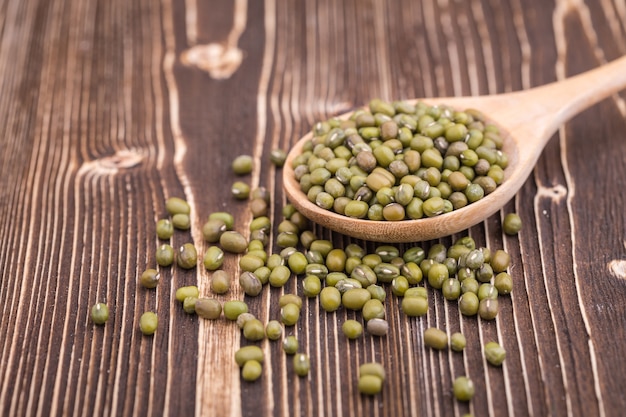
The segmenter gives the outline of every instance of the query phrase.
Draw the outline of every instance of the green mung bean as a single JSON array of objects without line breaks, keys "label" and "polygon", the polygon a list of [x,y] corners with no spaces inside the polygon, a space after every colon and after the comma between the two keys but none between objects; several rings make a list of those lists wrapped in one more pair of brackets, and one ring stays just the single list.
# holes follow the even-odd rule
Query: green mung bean
[{"label": "green mung bean", "polygon": [[303,292],[305,296],[310,298],[318,296],[320,294],[322,287],[321,281],[318,276],[312,275],[308,275],[302,280],[302,284]]},{"label": "green mung bean", "polygon": [[280,296],[279,301],[279,307],[282,307],[288,304],[294,304],[300,309],[302,308],[303,302],[302,298],[296,294],[292,294],[288,293]]},{"label": "green mung bean", "polygon": [[510,235],[515,235],[521,230],[522,226],[522,222],[520,216],[515,213],[509,213],[505,215],[502,223],[502,227],[505,234]]},{"label": "green mung bean", "polygon": [[190,213],[190,207],[187,201],[178,197],[171,197],[166,200],[165,207],[167,212],[172,216],[179,213],[189,215]]},{"label": "green mung bean", "polygon": [[227,319],[232,321],[236,321],[239,315],[248,312],[248,307],[246,303],[242,301],[238,300],[229,300],[224,303],[223,308],[224,315]]},{"label": "green mung bean", "polygon": [[459,311],[464,315],[468,316],[472,316],[477,314],[479,309],[479,304],[480,302],[477,295],[473,292],[464,292],[460,297],[458,301]]},{"label": "green mung bean", "polygon": [[156,261],[159,266],[168,266],[172,265],[174,261],[175,255],[174,249],[168,244],[163,244],[158,247],[155,255]]},{"label": "green mung bean", "polygon": [[189,215],[187,214],[182,213],[178,213],[173,215],[171,220],[172,224],[175,229],[183,230],[187,230],[190,229],[191,225],[191,220]]},{"label": "green mung bean", "polygon": [[212,275],[210,285],[211,291],[217,294],[224,294],[228,292],[230,288],[230,278],[227,272],[223,270],[216,270]]},{"label": "green mung bean", "polygon": [[255,318],[249,320],[244,324],[243,329],[243,335],[246,340],[253,341],[259,341],[265,339],[265,327],[261,321]]},{"label": "green mung bean", "polygon": [[466,338],[463,334],[459,332],[454,332],[450,337],[450,346],[453,351],[459,352],[465,349],[466,345]]},{"label": "green mung bean", "polygon": [[151,335],[155,333],[157,329],[158,325],[158,318],[156,313],[149,311],[142,314],[140,318],[139,325],[140,331],[145,335]]},{"label": "green mung bean", "polygon": [[253,345],[250,345],[239,348],[235,353],[235,361],[239,367],[243,367],[245,363],[251,360],[254,360],[260,363],[263,363],[264,357],[263,351],[259,346]]},{"label": "green mung bean", "polygon": [[425,330],[423,336],[424,344],[434,349],[440,350],[445,349],[448,345],[448,337],[446,333],[438,328],[430,327]]},{"label": "green mung bean", "polygon": [[388,333],[389,326],[388,322],[382,318],[374,318],[369,320],[368,320],[366,324],[366,328],[367,332],[375,336],[384,336]]},{"label": "green mung bean", "polygon": [[222,233],[227,230],[226,223],[222,219],[216,218],[215,219],[211,219],[204,223],[202,228],[202,232],[204,240],[210,243],[217,243]]},{"label": "green mung bean", "polygon": [[253,158],[249,155],[238,155],[232,162],[231,167],[233,172],[237,175],[246,175],[252,172],[253,166]]},{"label": "green mung bean", "polygon": [[266,323],[265,329],[265,333],[267,338],[271,340],[277,340],[281,338],[283,334],[283,327],[281,323],[277,320],[271,320]]},{"label": "green mung bean", "polygon": [[302,353],[296,353],[293,359],[293,367],[294,371],[299,377],[303,377],[307,376],[310,370],[310,362],[309,358],[306,354]]},{"label": "green mung bean", "polygon": [[479,301],[478,313],[482,320],[494,320],[498,313],[498,298],[485,298]]},{"label": "green mung bean", "polygon": [[363,288],[353,288],[347,290],[342,296],[342,305],[346,308],[352,310],[361,310],[367,301],[371,299],[371,294],[367,289]]},{"label": "green mung bean", "polygon": [[195,267],[197,263],[197,252],[195,246],[191,243],[185,243],[179,248],[178,253],[176,257],[177,265],[184,269],[191,269]]},{"label": "green mung bean", "polygon": [[243,329],[245,325],[248,321],[256,319],[256,316],[251,313],[247,312],[239,315],[236,320],[236,323],[239,328],[243,330]]},{"label": "green mung bean", "polygon": [[287,155],[285,151],[281,149],[273,149],[270,153],[270,161],[277,167],[283,167],[287,157]]},{"label": "green mung bean", "polygon": [[151,288],[156,288],[159,282],[160,278],[160,273],[155,269],[149,268],[142,273],[140,277],[139,282],[143,287],[153,289]]},{"label": "green mung bean", "polygon": [[249,296],[255,296],[259,295],[262,290],[262,283],[254,273],[249,271],[245,271],[239,276],[239,281],[240,285],[244,291],[245,294]]},{"label": "green mung bean", "polygon": [[174,227],[170,219],[161,219],[157,221],[156,228],[157,235],[159,239],[166,240],[170,239],[174,233]]},{"label": "green mung bean", "polygon": [[347,319],[342,325],[342,330],[345,336],[349,339],[353,340],[358,338],[362,335],[363,331],[363,326],[359,321],[351,319]]},{"label": "green mung bean", "polygon": [[234,216],[231,214],[227,212],[214,212],[209,215],[208,219],[209,221],[214,220],[220,220],[225,224],[226,228],[226,230],[232,230],[232,229],[234,225]]},{"label": "green mung bean", "polygon": [[255,381],[259,379],[262,373],[262,367],[261,363],[256,360],[247,360],[244,364],[241,370],[241,374],[242,378],[246,381],[251,382]]},{"label": "green mung bean", "polygon": [[277,265],[271,272],[268,280],[270,285],[274,287],[281,287],[285,285],[288,281],[291,276],[291,270],[287,266],[283,265]]},{"label": "green mung bean", "polygon": [[453,392],[456,399],[460,401],[470,401],[473,397],[475,393],[475,387],[471,379],[465,376],[460,376],[455,379],[453,386]]},{"label": "green mung bean", "polygon": [[90,316],[93,323],[100,325],[105,323],[109,318],[109,311],[108,306],[104,303],[97,303],[92,306]]},{"label": "green mung bean", "polygon": [[248,199],[250,192],[250,186],[246,183],[242,181],[235,181],[231,187],[231,193],[234,198],[240,200],[244,200]]},{"label": "green mung bean", "polygon": [[484,354],[487,361],[492,365],[496,366],[500,366],[504,361],[506,357],[506,351],[499,343],[495,342],[489,342],[484,345]]},{"label": "green mung bean", "polygon": [[379,394],[382,390],[383,380],[379,377],[375,375],[362,375],[358,380],[358,389],[361,394],[368,395],[374,395]]},{"label": "green mung bean", "polygon": [[281,307],[280,313],[281,321],[285,326],[291,326],[295,325],[300,317],[300,309],[297,305],[292,303],[289,303]]},{"label": "green mung bean", "polygon": [[220,302],[216,299],[204,298],[200,297],[195,301],[194,308],[196,314],[201,317],[207,319],[214,320],[219,318],[222,312],[222,306]]},{"label": "green mung bean", "polygon": [[219,241],[222,248],[225,251],[233,253],[242,253],[246,251],[248,244],[247,240],[243,235],[238,232],[234,231],[225,231],[220,237]]},{"label": "green mung bean", "polygon": [[331,286],[327,286],[322,289],[319,295],[320,305],[326,312],[332,312],[337,310],[341,306],[342,300],[342,296],[340,292],[337,288]]},{"label": "green mung bean", "polygon": [[253,272],[257,269],[265,265],[265,261],[260,257],[255,255],[249,252],[242,256],[239,260],[239,265],[241,270],[249,272]]},{"label": "green mung bean", "polygon": [[193,296],[189,297],[186,297],[183,302],[183,309],[186,313],[191,314],[195,314],[195,305],[198,299],[197,297],[191,297]]},{"label": "green mung bean", "polygon": [[428,298],[419,296],[414,297],[404,297],[401,302],[401,308],[402,312],[408,316],[413,317],[418,317],[423,316],[428,313],[429,303]]},{"label": "green mung bean", "polygon": [[500,272],[495,276],[494,281],[494,285],[500,295],[507,295],[511,293],[513,287],[513,283],[511,275],[506,272]]},{"label": "green mung bean", "polygon": [[497,249],[492,255],[490,264],[492,268],[495,273],[505,272],[508,268],[510,264],[510,255],[503,250]]},{"label": "green mung bean", "polygon": [[283,343],[282,345],[283,351],[287,354],[291,355],[296,354],[299,346],[299,343],[296,337],[292,335],[283,339]]},{"label": "green mung bean", "polygon": [[175,299],[180,302],[183,302],[186,297],[199,297],[199,292],[198,287],[194,285],[189,285],[191,286],[186,286],[180,287],[176,290],[175,295]]}]

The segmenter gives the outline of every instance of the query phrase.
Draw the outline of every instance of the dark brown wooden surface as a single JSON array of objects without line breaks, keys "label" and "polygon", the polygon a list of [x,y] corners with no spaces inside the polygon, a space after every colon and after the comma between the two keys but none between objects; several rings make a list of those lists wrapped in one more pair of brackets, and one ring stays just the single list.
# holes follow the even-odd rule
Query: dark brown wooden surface
[{"label": "dark brown wooden surface", "polygon": [[[604,101],[567,123],[547,146],[532,176],[517,196],[499,214],[467,231],[479,244],[511,253],[514,293],[500,302],[500,314],[492,323],[460,316],[457,307],[434,291],[428,316],[412,320],[399,313],[399,300],[389,296],[387,312],[391,328],[387,338],[364,337],[349,343],[341,333],[341,322],[358,315],[346,311],[325,314],[314,299],[305,302],[301,322],[287,333],[297,335],[313,363],[309,378],[296,377],[278,342],[262,342],[266,357],[262,379],[252,384],[243,382],[231,357],[242,341],[234,323],[203,321],[184,313],[172,295],[180,285],[196,284],[209,296],[207,271],[164,270],[158,289],[149,291],[136,285],[138,274],[155,263],[155,221],[165,216],[164,200],[172,195],[186,198],[192,206],[192,231],[176,233],[173,245],[191,241],[204,250],[200,226],[210,212],[226,209],[236,215],[236,228],[245,233],[251,218],[246,204],[230,198],[230,160],[246,152],[256,157],[255,171],[245,181],[272,190],[275,225],[284,203],[279,171],[268,162],[273,148],[287,149],[318,120],[362,105],[375,96],[390,99],[508,92],[547,83],[597,66],[626,54],[626,3],[622,0],[314,1],[0,0],[0,416],[114,415],[449,416],[621,416],[626,406],[626,192],[626,93]],[[365,398],[356,392],[357,365],[368,360],[381,360],[389,373],[382,395]],[[469,346],[463,354],[424,349],[421,333],[428,325],[465,333]],[[267,288],[257,298],[246,298],[251,310],[263,320],[277,317],[280,290]],[[452,398],[451,380],[465,373],[476,382],[476,397],[467,405]],[[481,354],[482,343],[498,339],[508,350],[503,368],[488,367]],[[502,235],[500,217],[511,210],[521,214],[525,228],[516,238]],[[143,337],[138,329],[139,316],[148,309],[159,313],[160,325],[154,337]],[[112,315],[106,326],[94,326],[88,318],[91,304],[107,301]],[[316,227],[316,233],[341,247],[352,240]],[[221,300],[245,298],[235,284]],[[237,258],[229,255],[224,268],[237,276]],[[283,291],[301,291],[294,278]],[[357,242],[372,250],[376,243]],[[440,239],[446,245],[459,236]]]}]

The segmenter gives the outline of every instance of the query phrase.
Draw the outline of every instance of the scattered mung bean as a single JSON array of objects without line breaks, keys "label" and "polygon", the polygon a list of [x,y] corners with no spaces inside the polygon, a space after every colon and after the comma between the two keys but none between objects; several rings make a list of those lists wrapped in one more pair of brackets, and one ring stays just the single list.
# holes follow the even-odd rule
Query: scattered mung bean
[{"label": "scattered mung bean", "polygon": [[310,370],[310,361],[308,355],[301,353],[296,353],[293,359],[293,367],[295,372],[297,376],[303,377],[307,376]]},{"label": "scattered mung bean", "polygon": [[245,302],[238,300],[229,300],[224,303],[223,308],[224,316],[229,320],[236,321],[239,315],[248,312],[248,306]]},{"label": "scattered mung bean", "polygon": [[171,221],[174,228],[180,230],[186,230],[190,229],[191,225],[191,220],[189,215],[187,214],[182,213],[178,213],[173,215]]},{"label": "scattered mung bean", "polygon": [[347,319],[342,325],[342,330],[344,334],[347,338],[352,340],[358,338],[362,335],[363,331],[363,326],[359,321],[351,319]]},{"label": "scattered mung bean", "polygon": [[207,319],[214,320],[219,318],[222,312],[222,306],[220,302],[216,299],[204,298],[198,298],[195,302],[194,309],[196,314],[201,317]]},{"label": "scattered mung bean", "polygon": [[283,334],[283,328],[281,324],[278,320],[271,320],[266,323],[265,329],[266,337],[271,340],[277,340],[281,338]]},{"label": "scattered mung bean", "polygon": [[243,329],[243,334],[244,338],[250,341],[259,341],[265,339],[265,327],[261,321],[255,318],[249,320],[244,324]]},{"label": "scattered mung bean", "polygon": [[156,313],[149,311],[142,314],[140,318],[139,325],[140,331],[145,335],[151,335],[155,333],[157,329],[158,325],[158,318]]},{"label": "scattered mung bean", "polygon": [[224,294],[228,292],[230,288],[230,278],[227,272],[223,270],[215,270],[212,275],[210,285],[211,291],[217,294]]},{"label": "scattered mung bean", "polygon": [[380,318],[375,318],[368,320],[366,324],[366,328],[367,332],[375,336],[384,336],[388,333],[389,326],[388,322],[384,319]]},{"label": "scattered mung bean", "polygon": [[430,327],[425,330],[423,336],[424,344],[429,347],[439,350],[445,349],[448,345],[448,337],[446,333],[438,328]]},{"label": "scattered mung bean", "polygon": [[521,219],[519,215],[515,213],[509,213],[505,215],[502,223],[502,227],[505,234],[510,235],[516,235],[520,231],[522,227],[522,223]]},{"label": "scattered mung bean", "polygon": [[459,332],[454,332],[450,337],[450,346],[453,351],[459,352],[464,350],[466,346],[466,338],[463,334]]},{"label": "scattered mung bean", "polygon": [[176,290],[175,297],[177,301],[182,302],[183,302],[186,297],[199,297],[199,292],[198,287],[194,285],[189,285],[191,286],[186,286],[180,287]]},{"label": "scattered mung bean", "polygon": [[109,311],[108,306],[104,303],[97,303],[92,306],[91,310],[91,314],[90,316],[93,323],[100,325],[105,323],[109,318]]},{"label": "scattered mung bean", "polygon": [[254,360],[260,363],[263,363],[264,357],[263,351],[259,346],[253,345],[250,345],[239,348],[235,353],[235,361],[239,367],[243,367],[245,363],[251,360]]},{"label": "scattered mung bean", "polygon": [[165,207],[167,212],[172,216],[179,214],[183,214],[190,215],[190,207],[187,201],[181,198],[177,197],[171,197],[166,200]]},{"label": "scattered mung bean", "polygon": [[489,342],[484,345],[484,354],[487,361],[491,364],[495,366],[500,366],[504,361],[506,357],[506,351],[499,343],[495,342]]},{"label": "scattered mung bean", "polygon": [[157,235],[159,239],[166,240],[170,239],[174,233],[174,227],[170,219],[161,219],[157,221],[156,228]]},{"label": "scattered mung bean", "polygon": [[146,288],[156,288],[160,279],[160,273],[156,269],[150,268],[144,271],[141,275],[139,281],[142,286]]},{"label": "scattered mung bean", "polygon": [[364,375],[358,378],[358,389],[361,394],[368,395],[374,395],[378,394],[382,391],[383,381],[381,378],[375,375]]},{"label": "scattered mung bean", "polygon": [[282,343],[283,351],[287,354],[288,354],[292,355],[296,353],[298,349],[299,345],[297,338],[295,336],[291,335],[283,339],[283,345]]},{"label": "scattered mung bean", "polygon": [[253,167],[253,158],[249,155],[238,155],[232,162],[231,167],[233,172],[237,175],[247,175],[252,171]]},{"label": "scattered mung bean", "polygon": [[245,362],[241,370],[241,374],[242,378],[246,381],[251,382],[255,381],[259,379],[262,373],[262,367],[261,363],[256,360],[252,359]]},{"label": "scattered mung bean", "polygon": [[473,397],[475,393],[475,387],[471,379],[465,376],[460,376],[455,379],[453,386],[453,392],[456,399],[460,401],[470,401]]},{"label": "scattered mung bean", "polygon": [[155,255],[156,261],[159,266],[169,266],[173,264],[175,255],[174,254],[174,249],[168,244],[163,244],[158,247]]},{"label": "scattered mung bean", "polygon": [[183,309],[186,313],[191,314],[195,314],[195,305],[198,299],[199,298],[195,297],[189,296],[191,297],[186,297],[183,302]]},{"label": "scattered mung bean", "polygon": [[197,263],[197,252],[195,246],[191,243],[185,243],[179,248],[178,253],[176,257],[177,265],[184,269],[191,269],[195,267]]}]

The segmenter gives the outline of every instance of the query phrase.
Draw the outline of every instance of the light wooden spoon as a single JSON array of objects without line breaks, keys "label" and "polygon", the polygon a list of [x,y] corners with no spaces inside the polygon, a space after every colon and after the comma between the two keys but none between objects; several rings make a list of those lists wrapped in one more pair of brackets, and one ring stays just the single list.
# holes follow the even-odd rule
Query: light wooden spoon
[{"label": "light wooden spoon", "polygon": [[525,182],[546,144],[561,125],[582,111],[626,87],[626,56],[603,66],[567,79],[524,91],[488,96],[420,99],[429,105],[444,104],[462,110],[469,108],[480,110],[489,120],[500,126],[504,139],[503,151],[509,156],[509,163],[505,171],[505,179],[497,189],[482,199],[463,208],[435,217],[416,220],[390,221],[375,221],[350,218],[319,207],[312,203],[300,189],[292,168],[292,160],[300,154],[303,145],[311,136],[311,132],[305,136],[290,150],[283,169],[283,185],[287,197],[300,212],[311,220],[334,231],[365,240],[381,242],[419,242],[453,234],[468,228],[482,221],[497,211],[511,199]]}]

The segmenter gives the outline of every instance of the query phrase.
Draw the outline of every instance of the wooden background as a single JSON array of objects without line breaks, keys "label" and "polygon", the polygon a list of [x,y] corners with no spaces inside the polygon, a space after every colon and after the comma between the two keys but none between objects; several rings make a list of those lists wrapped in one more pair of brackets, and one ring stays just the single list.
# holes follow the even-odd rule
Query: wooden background
[{"label": "wooden background", "polygon": [[[493,323],[459,316],[457,307],[433,292],[429,314],[417,320],[404,317],[394,296],[386,305],[391,328],[387,339],[364,338],[350,343],[341,335],[340,324],[355,313],[324,314],[315,300],[305,302],[300,323],[288,333],[296,334],[313,361],[309,378],[296,378],[278,343],[263,342],[266,358],[262,379],[252,384],[243,382],[231,357],[240,344],[240,334],[234,323],[203,321],[184,313],[172,297],[178,286],[196,283],[209,295],[207,271],[166,270],[157,290],[148,291],[136,285],[138,274],[155,263],[155,221],[165,216],[164,200],[172,195],[186,198],[192,206],[193,231],[175,234],[173,245],[191,241],[204,248],[199,227],[210,212],[226,209],[236,215],[236,229],[246,231],[251,217],[245,203],[230,198],[230,161],[242,152],[254,155],[258,164],[248,182],[272,190],[276,225],[284,202],[279,171],[269,163],[269,150],[289,147],[317,121],[362,105],[375,96],[387,99],[508,92],[547,83],[600,65],[626,54],[626,3],[622,0],[406,0],[390,1],[106,0],[0,0],[0,416],[120,415],[327,416],[463,416],[621,416],[626,408],[626,155],[626,92],[604,101],[572,120],[552,139],[523,189],[500,213],[467,231],[479,244],[511,253],[514,294],[500,302],[501,312]],[[420,334],[428,325],[463,332],[469,340],[466,353],[434,352],[423,347]],[[381,395],[367,399],[356,392],[357,366],[368,360],[382,361],[389,375]],[[279,290],[266,288],[260,297],[245,300],[260,319],[277,318]],[[460,374],[468,374],[477,384],[477,396],[468,404],[456,402],[451,394],[451,381]],[[499,340],[509,352],[502,369],[486,365],[479,347],[488,340]],[[520,213],[525,227],[517,238],[501,234],[500,217],[511,210]],[[145,310],[157,310],[161,320],[155,337],[143,337],[138,329],[138,318]],[[97,301],[107,301],[112,315],[105,327],[91,324],[88,309]],[[316,227],[318,235],[343,246],[352,240]],[[229,255],[224,267],[236,276],[237,258]],[[244,298],[237,285],[221,300]],[[284,291],[300,291],[294,279]],[[440,239],[446,245],[459,235]],[[357,242],[373,250],[375,243]]]}]

